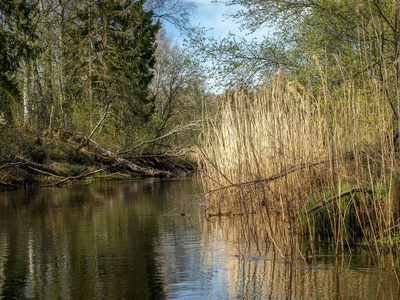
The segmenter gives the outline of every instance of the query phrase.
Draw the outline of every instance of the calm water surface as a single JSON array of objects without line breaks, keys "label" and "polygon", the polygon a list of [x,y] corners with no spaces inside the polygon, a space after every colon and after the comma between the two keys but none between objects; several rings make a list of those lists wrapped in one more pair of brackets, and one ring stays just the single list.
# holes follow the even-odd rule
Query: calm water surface
[{"label": "calm water surface", "polygon": [[2,299],[339,299],[399,299],[400,292],[395,274],[376,265],[368,253],[360,250],[350,255],[346,253],[337,257],[328,249],[316,248],[314,260],[309,264],[298,256],[283,258],[273,253],[260,253],[252,250],[240,251],[241,247],[229,233],[237,231],[234,225],[218,220],[204,220],[204,199],[196,196],[202,192],[197,179],[177,180],[173,181],[153,179],[120,183],[106,183],[86,186],[78,185],[60,188],[44,188],[0,193],[0,294]]}]

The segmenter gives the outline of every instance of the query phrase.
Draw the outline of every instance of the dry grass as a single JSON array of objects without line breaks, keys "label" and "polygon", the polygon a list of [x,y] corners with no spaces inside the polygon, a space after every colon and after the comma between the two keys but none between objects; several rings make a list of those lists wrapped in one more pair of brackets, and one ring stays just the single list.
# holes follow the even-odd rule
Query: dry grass
[{"label": "dry grass", "polygon": [[[364,86],[358,89],[355,80],[344,78],[343,84],[336,88],[328,88],[326,76],[320,68],[320,86],[315,93],[294,81],[288,82],[279,70],[272,83],[266,83],[256,91],[237,90],[226,93],[221,99],[221,105],[215,118],[207,119],[204,126],[200,150],[203,183],[207,194],[209,216],[219,215],[248,216],[243,224],[254,224],[245,228],[255,233],[248,236],[266,236],[270,239],[282,238],[289,243],[294,243],[293,233],[299,230],[312,241],[319,239],[329,239],[339,248],[363,238],[367,246],[381,252],[382,244],[396,246],[399,233],[399,177],[398,142],[389,144],[397,124],[393,117],[393,109],[383,93],[384,87],[372,77],[365,78]],[[317,212],[308,215],[304,213],[315,204],[329,197],[356,186],[368,191],[335,200]],[[324,218],[325,230],[315,227],[322,224],[318,218]],[[319,63],[315,56],[317,67]],[[256,216],[258,221],[252,221]]]}]

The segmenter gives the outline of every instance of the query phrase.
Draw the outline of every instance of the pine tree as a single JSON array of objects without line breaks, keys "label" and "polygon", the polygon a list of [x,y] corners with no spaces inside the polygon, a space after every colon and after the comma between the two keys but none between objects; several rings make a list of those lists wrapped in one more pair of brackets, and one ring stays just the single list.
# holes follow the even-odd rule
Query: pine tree
[{"label": "pine tree", "polygon": [[20,0],[10,0],[6,1],[0,1],[0,89],[0,114],[9,121],[13,118],[11,113],[13,104],[20,96],[15,79],[16,75],[16,71],[20,65],[20,62],[33,56],[35,52],[32,42],[35,36],[35,30],[34,25],[31,21],[35,12],[32,1]]},{"label": "pine tree", "polygon": [[154,109],[154,99],[149,96],[149,85],[153,77],[153,72],[156,35],[160,27],[158,22],[154,23],[152,12],[146,12],[143,8],[144,1],[89,0],[80,3],[74,22],[74,26],[69,33],[70,38],[66,45],[65,53],[67,53],[66,62],[68,97],[72,102],[79,100],[86,103],[85,111],[89,113],[89,124],[85,125],[86,130],[91,129],[105,108],[111,101],[114,128],[118,131],[130,132],[133,128],[148,122]]}]

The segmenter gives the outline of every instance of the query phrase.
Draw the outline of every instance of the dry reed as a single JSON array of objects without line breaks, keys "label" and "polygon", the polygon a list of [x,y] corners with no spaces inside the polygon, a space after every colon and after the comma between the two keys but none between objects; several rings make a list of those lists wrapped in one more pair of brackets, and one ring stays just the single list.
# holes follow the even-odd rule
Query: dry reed
[{"label": "dry reed", "polygon": [[[237,90],[228,92],[219,100],[221,104],[216,117],[206,119],[201,142],[200,153],[204,187],[207,193],[208,208],[207,213],[210,217],[218,215],[246,216],[243,222],[253,240],[260,241],[260,236],[274,241],[278,239],[288,244],[295,243],[294,233],[298,232],[309,237],[310,242],[320,239],[329,239],[338,249],[362,239],[369,248],[380,252],[383,245],[390,245],[398,251],[399,227],[399,170],[396,138],[394,136],[396,123],[393,119],[393,108],[385,98],[383,83],[367,73],[362,87],[350,77],[345,79],[337,89],[328,86],[326,74],[320,68],[321,84],[317,91],[305,88],[296,81],[287,82],[280,71],[270,83],[266,83],[256,91]],[[361,187],[360,192],[336,199],[316,212],[307,215],[307,210],[317,203],[353,187]],[[314,57],[316,65],[320,66],[318,58]]]}]

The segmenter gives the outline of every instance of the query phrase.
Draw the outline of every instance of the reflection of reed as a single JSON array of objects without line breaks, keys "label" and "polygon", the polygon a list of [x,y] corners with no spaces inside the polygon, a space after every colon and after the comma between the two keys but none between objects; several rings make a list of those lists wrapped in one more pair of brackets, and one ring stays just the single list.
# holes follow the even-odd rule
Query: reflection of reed
[{"label": "reflection of reed", "polygon": [[[377,268],[372,267],[371,269],[360,267],[372,265],[372,260],[368,251],[362,251],[350,255],[336,256],[332,254],[324,255],[325,248],[315,249],[311,263],[302,258],[307,255],[307,246],[298,243],[296,237],[291,238],[294,247],[285,247],[287,241],[280,240],[278,236],[274,235],[276,245],[281,248],[279,252],[272,242],[258,244],[249,240],[249,235],[256,235],[257,231],[262,231],[263,226],[250,228],[251,222],[240,220],[233,218],[223,217],[219,218],[213,218],[204,223],[202,243],[213,249],[202,253],[201,261],[204,266],[210,265],[217,260],[219,264],[218,270],[208,281],[220,282],[225,279],[228,285],[228,289],[223,296],[230,299],[238,298],[249,299],[338,299],[385,299],[397,295],[400,291],[394,275],[391,271],[380,272]],[[276,229],[281,225],[275,221],[272,229]],[[252,216],[254,223],[258,217]],[[391,289],[384,289],[389,285]]]},{"label": "reflection of reed", "polygon": [[234,243],[239,243],[242,245],[251,245],[256,246],[259,252],[266,251],[276,251],[278,255],[283,257],[285,253],[289,253],[298,248],[298,242],[296,229],[292,225],[292,220],[283,218],[271,213],[271,210],[266,208],[267,207],[260,206],[257,211],[235,215],[223,216],[217,216],[209,217],[208,220],[212,223],[219,224],[221,231],[227,239]]}]

